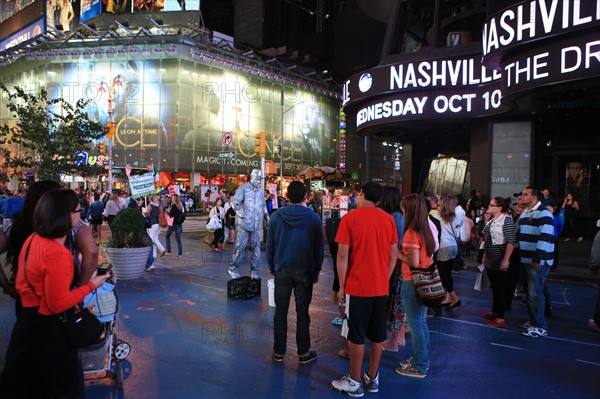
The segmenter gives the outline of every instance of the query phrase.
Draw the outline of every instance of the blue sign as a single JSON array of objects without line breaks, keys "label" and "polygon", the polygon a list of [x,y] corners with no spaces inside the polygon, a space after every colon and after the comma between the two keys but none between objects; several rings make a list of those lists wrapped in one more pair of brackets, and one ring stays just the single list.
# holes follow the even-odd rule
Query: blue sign
[{"label": "blue sign", "polygon": [[46,32],[44,18],[41,18],[24,28],[9,36],[5,39],[0,42],[0,51],[5,51],[20,44],[28,41],[41,34]]},{"label": "blue sign", "polygon": [[81,3],[80,22],[85,22],[101,14],[102,12],[102,0],[82,0]]}]

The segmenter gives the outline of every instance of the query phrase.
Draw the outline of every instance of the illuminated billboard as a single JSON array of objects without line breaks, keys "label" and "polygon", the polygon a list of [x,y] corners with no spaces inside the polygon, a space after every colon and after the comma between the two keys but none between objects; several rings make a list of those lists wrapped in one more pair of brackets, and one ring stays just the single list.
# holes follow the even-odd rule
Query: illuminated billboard
[{"label": "illuminated billboard", "polygon": [[[335,165],[337,149],[336,143],[339,112],[339,101],[307,91],[286,87],[284,91],[285,102],[283,108],[280,101],[281,87],[271,82],[233,71],[174,59],[135,61],[119,61],[95,62],[80,59],[78,63],[50,64],[46,76],[40,76],[38,81],[45,81],[50,96],[63,96],[73,102],[82,97],[92,100],[87,111],[94,119],[104,124],[112,120],[117,128],[113,141],[113,160],[118,167],[128,163],[135,167],[144,167],[150,163],[163,170],[221,173],[226,163],[228,173],[245,173],[254,168],[260,168],[260,155],[255,152],[255,135],[264,132],[266,139],[265,158],[279,165],[281,161],[278,149],[282,146],[284,174],[294,175],[307,165]],[[231,142],[226,146],[223,141],[223,132],[230,132]],[[230,158],[219,157],[224,150],[236,153]]]}]

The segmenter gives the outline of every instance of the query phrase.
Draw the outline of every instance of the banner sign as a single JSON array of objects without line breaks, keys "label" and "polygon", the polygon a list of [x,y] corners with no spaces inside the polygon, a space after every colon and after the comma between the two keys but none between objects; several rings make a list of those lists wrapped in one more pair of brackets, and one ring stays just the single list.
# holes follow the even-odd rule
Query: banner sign
[{"label": "banner sign", "polygon": [[129,181],[132,197],[136,199],[154,194],[156,191],[155,186],[154,177],[153,173],[144,173],[146,174],[129,176]]},{"label": "banner sign", "polygon": [[102,14],[102,0],[82,0],[81,4],[80,17],[80,22],[85,22],[101,14]]},{"label": "banner sign", "polygon": [[0,51],[5,51],[24,42],[26,42],[41,34],[46,32],[44,21],[44,18],[40,18],[31,24],[15,33],[9,36],[5,39],[0,42]]}]

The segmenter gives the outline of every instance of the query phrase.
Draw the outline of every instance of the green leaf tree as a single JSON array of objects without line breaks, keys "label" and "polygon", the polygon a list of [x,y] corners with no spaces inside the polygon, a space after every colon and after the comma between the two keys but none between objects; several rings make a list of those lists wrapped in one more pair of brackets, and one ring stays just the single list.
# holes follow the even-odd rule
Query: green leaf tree
[{"label": "green leaf tree", "polygon": [[62,98],[49,98],[45,88],[41,88],[38,93],[29,93],[19,86],[9,88],[0,82],[3,105],[9,110],[11,119],[0,124],[0,153],[4,159],[4,166],[12,176],[25,172],[34,173],[38,179],[50,179],[58,181],[61,173],[67,172],[73,174],[90,172],[90,167],[84,164],[78,165],[80,158],[76,153],[89,149],[93,141],[105,136],[105,126],[90,119],[85,110],[90,100],[80,99],[72,104]]}]

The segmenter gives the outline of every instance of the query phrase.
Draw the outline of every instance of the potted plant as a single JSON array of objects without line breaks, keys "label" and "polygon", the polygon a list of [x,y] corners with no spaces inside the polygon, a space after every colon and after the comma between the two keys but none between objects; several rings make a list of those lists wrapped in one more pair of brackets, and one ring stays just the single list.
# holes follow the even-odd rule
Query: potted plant
[{"label": "potted plant", "polygon": [[112,236],[108,241],[106,247],[106,253],[108,260],[113,266],[113,270],[116,278],[125,280],[139,278],[143,273],[149,254],[152,249],[152,243],[145,231],[145,220],[139,210],[131,208],[125,208],[118,212],[111,224]]}]

